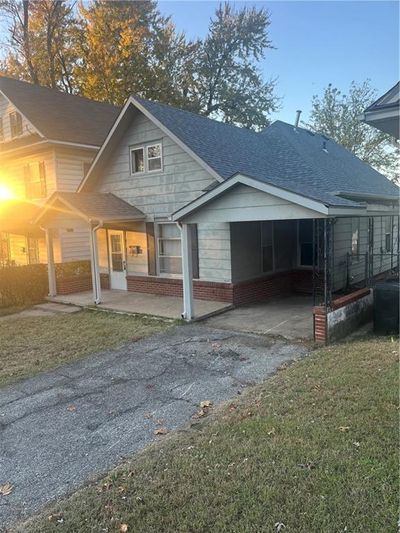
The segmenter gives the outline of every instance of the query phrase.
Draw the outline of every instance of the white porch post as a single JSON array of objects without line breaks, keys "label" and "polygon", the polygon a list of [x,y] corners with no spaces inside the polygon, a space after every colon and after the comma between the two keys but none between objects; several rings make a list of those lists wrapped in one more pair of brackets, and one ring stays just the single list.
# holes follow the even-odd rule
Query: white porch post
[{"label": "white porch post", "polygon": [[192,320],[194,315],[193,308],[193,275],[191,234],[189,224],[182,224],[181,231],[182,255],[183,292],[183,309],[182,318],[187,321]]},{"label": "white porch post", "polygon": [[96,305],[101,303],[101,291],[100,274],[99,267],[98,252],[97,237],[96,232],[101,226],[101,224],[94,226],[90,223],[90,240],[91,262],[92,285],[93,293],[93,300]]},{"label": "white porch post", "polygon": [[55,265],[54,258],[53,235],[52,229],[48,228],[45,231],[46,244],[47,252],[48,263],[47,267],[48,273],[48,279],[49,291],[48,296],[52,297],[57,295],[56,282]]}]

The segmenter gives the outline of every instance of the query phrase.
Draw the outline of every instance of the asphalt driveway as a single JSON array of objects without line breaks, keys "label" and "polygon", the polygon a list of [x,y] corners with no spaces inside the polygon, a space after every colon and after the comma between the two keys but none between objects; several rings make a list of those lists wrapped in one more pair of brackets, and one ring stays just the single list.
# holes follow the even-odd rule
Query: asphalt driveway
[{"label": "asphalt driveway", "polygon": [[120,348],[92,356],[24,381],[9,388],[0,390],[0,485],[10,483],[15,487],[8,496],[0,496],[0,530],[37,511],[53,499],[71,492],[84,482],[106,471],[126,457],[159,437],[154,432],[161,427],[170,431],[186,425],[198,410],[200,401],[211,400],[214,404],[235,396],[247,385],[256,383],[275,371],[283,362],[303,356],[308,351],[304,346],[260,336],[215,329],[199,324],[176,327],[169,331]]}]

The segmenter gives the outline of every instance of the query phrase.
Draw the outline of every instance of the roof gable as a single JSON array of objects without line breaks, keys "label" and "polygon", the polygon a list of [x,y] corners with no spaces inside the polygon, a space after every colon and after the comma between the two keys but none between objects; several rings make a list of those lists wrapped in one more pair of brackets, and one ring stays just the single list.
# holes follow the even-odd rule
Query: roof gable
[{"label": "roof gable", "polygon": [[60,91],[5,77],[0,75],[0,91],[4,94],[38,131],[46,139],[62,142],[99,147],[103,142],[108,132],[118,115],[120,108],[104,102],[98,102],[74,95],[60,92]]},{"label": "roof gable", "polygon": [[133,106],[142,111],[161,128],[206,167],[214,177],[221,181],[239,173],[332,206],[358,206],[356,201],[344,198],[346,192],[375,195],[380,196],[384,195],[397,199],[399,189],[385,177],[329,138],[277,121],[260,133],[226,124],[180,109],[135,97],[131,97],[126,104],[97,157],[82,187],[96,177],[97,167],[106,153],[108,144],[112,146],[112,137],[117,134],[118,124],[123,122],[129,112],[129,107]]}]

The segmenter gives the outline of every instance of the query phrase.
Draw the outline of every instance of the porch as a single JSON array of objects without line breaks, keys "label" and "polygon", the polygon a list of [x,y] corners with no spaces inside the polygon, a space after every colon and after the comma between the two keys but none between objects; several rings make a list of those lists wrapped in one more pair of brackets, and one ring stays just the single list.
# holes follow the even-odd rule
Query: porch
[{"label": "porch", "polygon": [[[53,302],[73,305],[85,308],[93,308],[125,313],[149,315],[171,319],[180,319],[182,311],[182,297],[167,296],[111,289],[102,289],[102,302],[94,306],[93,299],[93,290],[49,297],[48,300]],[[228,310],[232,308],[231,304],[225,302],[202,300],[194,299],[194,320],[200,320]]]}]

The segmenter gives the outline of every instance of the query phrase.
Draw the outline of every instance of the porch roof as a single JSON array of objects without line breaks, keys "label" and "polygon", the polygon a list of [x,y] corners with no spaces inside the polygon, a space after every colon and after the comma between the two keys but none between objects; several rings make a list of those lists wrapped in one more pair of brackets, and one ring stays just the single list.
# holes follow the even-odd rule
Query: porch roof
[{"label": "porch roof", "polygon": [[91,193],[57,192],[48,200],[36,218],[34,223],[38,224],[58,213],[67,213],[76,215],[90,222],[96,221],[103,222],[140,221],[145,219],[146,215],[140,210],[118,197],[111,193]]},{"label": "porch roof", "polygon": [[38,213],[41,207],[26,201],[20,201],[10,200],[1,202],[0,207],[0,231],[6,233],[21,235],[40,236],[44,234],[39,228],[32,225],[31,221]]}]

